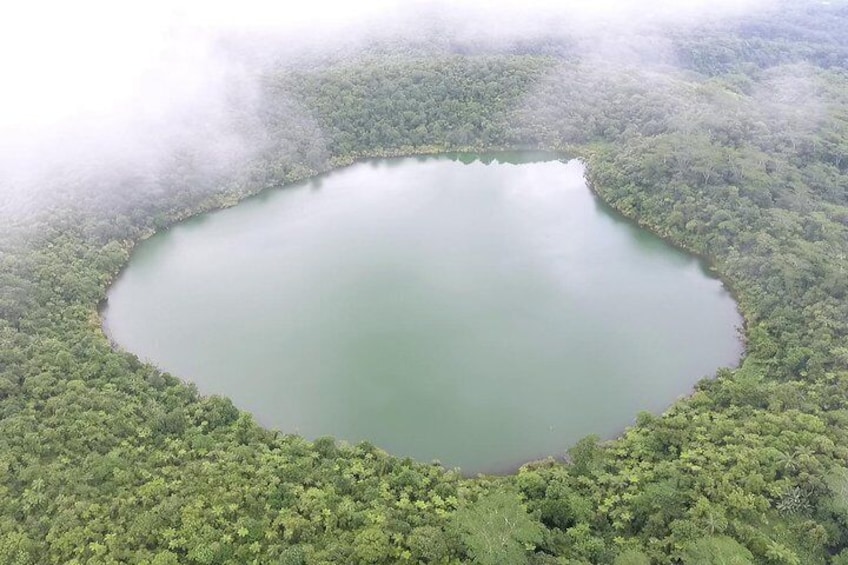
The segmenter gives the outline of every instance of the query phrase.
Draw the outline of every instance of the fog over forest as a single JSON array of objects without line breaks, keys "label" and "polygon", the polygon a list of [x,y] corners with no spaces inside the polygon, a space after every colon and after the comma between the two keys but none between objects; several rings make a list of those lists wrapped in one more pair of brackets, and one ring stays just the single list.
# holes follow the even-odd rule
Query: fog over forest
[{"label": "fog over forest", "polygon": [[[103,0],[11,2],[0,11],[0,462],[0,564],[31,565],[46,563],[173,565],[404,563],[500,565],[710,565],[848,565],[848,16],[848,0],[554,1],[464,2],[375,0],[358,3],[176,0],[125,4]],[[559,446],[508,474],[470,478],[455,469],[399,456],[376,438],[355,445],[273,429],[231,399],[204,392],[185,374],[171,374],[110,342],[102,324],[113,285],[150,244],[179,234],[178,223],[212,224],[204,215],[266,192],[227,216],[299,191],[272,190],[303,182],[303,195],[321,198],[322,174],[367,160],[438,155],[448,166],[538,154],[578,160],[593,203],[612,223],[647,231],[699,259],[730,292],[743,320],[740,365],[681,377],[689,393],[667,405],[627,366],[622,377],[661,406],[655,411],[623,414],[626,428],[578,440],[544,429]],[[641,315],[631,315],[639,336],[625,347],[592,337],[590,370],[604,366],[608,352],[644,355],[652,327]],[[531,369],[518,355],[509,376],[527,396],[509,395],[539,413],[539,394],[569,415],[549,389],[526,378]],[[392,325],[377,334],[376,358],[416,359],[383,337],[397,333]],[[471,385],[474,403],[500,387],[482,384],[464,368],[444,372]],[[291,376],[311,384],[312,371],[265,363],[276,384]],[[439,402],[462,397],[426,378],[415,379]],[[262,315],[270,311],[260,292],[242,291],[230,305],[243,310],[248,294]],[[275,276],[247,276],[277,298],[284,296]],[[221,376],[243,387],[248,366],[237,363]],[[202,312],[238,331],[217,301]],[[352,363],[341,361],[343,386],[359,386]],[[207,276],[231,290],[229,274],[248,270],[220,263],[227,276]],[[679,353],[704,352],[707,341],[690,337]],[[247,333],[229,339],[250,355],[252,340]],[[380,310],[358,297],[340,301],[365,310]],[[340,283],[337,262],[319,280]],[[507,325],[534,341],[510,312]],[[266,261],[292,274],[294,260]],[[627,276],[603,278],[618,293]],[[567,366],[568,376],[585,380],[589,371]],[[394,299],[394,286],[376,286],[375,293]],[[556,351],[564,336],[544,328]],[[587,312],[610,301],[580,300]],[[369,326],[355,323],[352,333],[358,340]],[[497,428],[497,444],[508,445],[508,434]],[[615,262],[606,250],[591,260]],[[476,339],[473,326],[452,325]],[[165,324],[180,329],[168,308]],[[222,260],[211,239],[211,262]],[[425,229],[443,236],[435,219]],[[664,292],[659,302],[678,313]],[[199,282],[184,288],[195,299]]]},{"label": "fog over forest", "polygon": [[218,170],[237,165],[255,153],[262,142],[261,123],[252,121],[259,94],[257,83],[265,73],[299,65],[327,64],[375,49],[385,52],[418,48],[466,53],[514,50],[533,37],[565,42],[588,65],[675,65],[675,57],[663,32],[735,17],[774,5],[767,0],[678,2],[672,8],[667,2],[579,1],[565,3],[543,0],[524,2],[402,2],[374,0],[362,3],[314,2],[293,6],[269,2],[156,2],[125,6],[104,1],[18,3],[8,8],[0,25],[0,63],[4,76],[4,88],[0,98],[0,215],[15,224],[51,200],[44,195],[105,189],[123,175],[153,176],[178,151],[190,151],[198,161]]}]

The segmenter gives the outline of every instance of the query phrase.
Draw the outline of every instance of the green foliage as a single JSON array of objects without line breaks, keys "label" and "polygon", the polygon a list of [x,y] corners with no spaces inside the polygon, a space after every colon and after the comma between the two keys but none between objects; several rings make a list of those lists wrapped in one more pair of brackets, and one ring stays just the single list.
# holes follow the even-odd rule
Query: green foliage
[{"label": "green foliage", "polygon": [[831,560],[831,565],[848,565],[848,550],[844,550],[841,552]]},{"label": "green foliage", "polygon": [[603,453],[599,445],[600,439],[597,435],[591,435],[582,439],[573,447],[569,449],[568,454],[571,460],[573,472],[578,475],[589,475],[593,474],[599,470],[602,464],[603,458]]},{"label": "green foliage", "polygon": [[486,495],[468,506],[458,511],[454,516],[452,525],[459,533],[461,539],[474,563],[482,565],[512,565],[527,562],[529,554],[541,540],[541,528],[528,515],[519,497],[512,493],[504,491],[496,491]]},{"label": "green foliage", "polygon": [[684,565],[754,565],[753,556],[751,552],[732,538],[724,536],[706,537],[692,544],[684,551],[683,561]]},{"label": "green foliage", "polygon": [[629,549],[619,554],[613,562],[613,565],[650,565],[650,559],[641,551],[633,549]]},{"label": "green foliage", "polygon": [[[264,137],[264,149],[231,172],[212,171],[187,147],[147,178],[117,170],[76,192],[72,175],[63,175],[52,206],[23,226],[0,225],[0,563],[283,563],[522,563],[804,563],[845,563],[848,544],[848,254],[848,77],[845,72],[845,6],[801,2],[741,18],[733,30],[706,24],[666,37],[690,72],[634,68],[559,57],[562,45],[541,41],[521,51],[549,55],[381,56],[266,76],[255,115],[243,109],[236,116],[242,135]],[[314,442],[265,430],[223,398],[201,396],[193,387],[111,347],[101,331],[96,308],[137,240],[182,219],[365,157],[488,148],[537,148],[577,155],[587,164],[588,181],[606,206],[701,258],[733,290],[745,319],[746,356],[740,368],[722,370],[660,416],[643,413],[620,438],[602,444],[590,437],[569,450],[570,464],[540,462],[499,480],[464,478],[438,467],[395,458],[368,444],[344,446],[327,437]]]},{"label": "green foliage", "polygon": [[591,516],[591,506],[590,502],[562,481],[553,480],[547,486],[539,506],[540,518],[546,526],[559,528],[564,530],[580,522],[588,521]]},{"label": "green foliage", "polygon": [[496,147],[505,144],[510,116],[521,97],[554,61],[546,58],[522,56],[513,57],[493,56],[451,57],[384,58],[374,61],[357,62],[355,67],[341,65],[321,74],[305,73],[278,76],[269,86],[276,92],[282,91],[296,95],[315,115],[325,132],[332,133],[329,145],[332,154],[338,156],[377,155],[415,148],[443,151],[473,147]]}]

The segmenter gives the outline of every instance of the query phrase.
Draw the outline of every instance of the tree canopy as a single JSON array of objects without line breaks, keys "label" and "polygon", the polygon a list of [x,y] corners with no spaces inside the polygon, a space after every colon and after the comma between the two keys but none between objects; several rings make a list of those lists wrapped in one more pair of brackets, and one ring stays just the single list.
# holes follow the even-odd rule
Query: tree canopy
[{"label": "tree canopy", "polygon": [[[225,564],[246,563],[729,563],[811,564],[844,563],[848,552],[848,275],[848,103],[847,8],[842,4],[800,3],[750,15],[730,28],[709,23],[668,37],[682,68],[600,64],[540,40],[516,53],[377,53],[309,69],[281,68],[263,78],[259,108],[238,113],[245,135],[262,137],[261,149],[232,169],[211,168],[189,147],[176,152],[161,169],[142,176],[117,169],[77,187],[74,174],[60,176],[49,205],[23,223],[0,228],[0,562],[16,564],[69,563]],[[620,438],[604,442],[588,439],[571,449],[569,460],[532,463],[510,476],[469,479],[441,468],[391,456],[368,443],[351,446],[263,429],[225,398],[201,396],[194,387],[110,346],[99,325],[98,306],[138,240],[189,216],[368,157],[509,148],[550,150],[583,159],[593,191],[620,214],[705,260],[735,294],[745,319],[746,358],[738,369],[720,371],[661,415],[641,414]]]}]

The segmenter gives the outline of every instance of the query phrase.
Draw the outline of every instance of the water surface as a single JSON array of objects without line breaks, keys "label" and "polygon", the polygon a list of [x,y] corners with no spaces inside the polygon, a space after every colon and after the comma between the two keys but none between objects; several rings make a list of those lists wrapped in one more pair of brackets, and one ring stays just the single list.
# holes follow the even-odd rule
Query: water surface
[{"label": "water surface", "polygon": [[315,438],[326,434],[352,442],[367,440],[397,455],[462,467],[465,472],[497,472],[534,458],[560,454],[584,435],[616,436],[642,409],[659,412],[720,366],[734,365],[740,353],[735,304],[719,282],[708,277],[698,262],[653,236],[611,215],[586,188],[581,163],[485,161],[462,158],[399,159],[359,163],[308,183],[268,192],[230,209],[189,220],[140,244],[123,274],[111,289],[105,319],[111,337],[122,347],[195,384],[202,393],[226,395],[266,426]]}]

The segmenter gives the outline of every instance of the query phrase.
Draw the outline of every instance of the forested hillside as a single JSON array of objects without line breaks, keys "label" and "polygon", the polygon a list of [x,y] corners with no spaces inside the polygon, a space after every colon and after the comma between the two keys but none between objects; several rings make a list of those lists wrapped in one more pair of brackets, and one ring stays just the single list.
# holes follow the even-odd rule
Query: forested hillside
[{"label": "forested hillside", "polygon": [[[187,146],[156,171],[113,170],[85,187],[71,174],[52,187],[52,205],[0,229],[0,562],[18,565],[56,563],[236,564],[403,563],[799,564],[848,564],[848,50],[848,6],[803,2],[666,35],[671,52],[656,66],[602,62],[542,40],[497,52],[377,51],[311,68],[279,68],[262,77],[258,107],[233,114],[242,134],[258,139],[257,149],[235,167],[212,167]],[[705,259],[734,292],[745,318],[746,356],[738,370],[724,370],[661,415],[639,414],[629,431],[609,442],[590,437],[568,449],[568,458],[529,464],[512,476],[469,479],[441,467],[392,457],[371,444],[345,446],[325,438],[314,442],[259,426],[224,398],[200,396],[193,387],[111,347],[101,330],[97,307],[137,241],[182,219],[365,157],[495,149],[542,149],[585,160],[592,188],[617,212]]]}]

